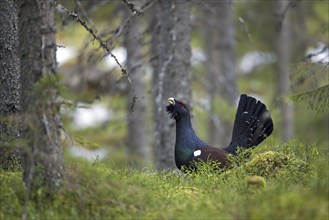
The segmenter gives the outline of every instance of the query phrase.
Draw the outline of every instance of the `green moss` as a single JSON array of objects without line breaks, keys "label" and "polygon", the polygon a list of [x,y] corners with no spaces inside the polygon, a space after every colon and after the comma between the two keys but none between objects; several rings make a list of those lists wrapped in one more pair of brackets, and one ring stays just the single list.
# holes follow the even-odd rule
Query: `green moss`
[{"label": "green moss", "polygon": [[20,172],[6,172],[2,171],[1,173],[0,171],[0,188],[1,192],[0,197],[0,202],[1,206],[0,211],[0,219],[7,219],[14,216],[18,218],[20,217],[22,210],[23,201],[24,197],[24,190],[22,180],[22,176]]},{"label": "green moss", "polygon": [[263,188],[261,187],[266,187],[266,182],[264,178],[259,176],[249,176],[247,179],[247,184],[250,186],[257,186]]},{"label": "green moss", "polygon": [[[287,218],[298,219],[328,219],[328,176],[326,155],[321,153],[315,154],[307,148],[299,145],[296,152],[296,145],[289,145],[280,146],[280,152],[273,150],[269,151],[267,147],[261,147],[262,152],[254,152],[256,156],[241,159],[238,166],[227,171],[215,172],[204,164],[200,172],[186,175],[176,171],[163,171],[159,172],[151,169],[145,169],[141,171],[129,168],[119,168],[100,161],[95,164],[84,160],[65,157],[67,179],[63,186],[56,196],[51,199],[46,198],[40,190],[39,200],[29,201],[27,208],[28,219],[145,219],[176,219],[180,218],[191,219],[218,219],[255,218],[266,219],[270,218],[281,219]],[[0,219],[21,219],[24,201],[25,191],[19,172],[0,172],[0,186],[1,190],[0,201]],[[264,174],[264,176],[250,177],[251,172]],[[313,164],[303,171],[305,163],[305,157],[307,162]]]},{"label": "green moss", "polygon": [[288,155],[282,152],[268,151],[267,152],[261,153],[253,157],[252,160],[245,165],[245,168],[248,173],[252,175],[257,175],[265,177],[272,177],[276,176],[279,172],[284,170],[285,168],[298,170],[300,167],[301,171],[306,171],[306,163],[301,160],[296,158],[292,155]]}]

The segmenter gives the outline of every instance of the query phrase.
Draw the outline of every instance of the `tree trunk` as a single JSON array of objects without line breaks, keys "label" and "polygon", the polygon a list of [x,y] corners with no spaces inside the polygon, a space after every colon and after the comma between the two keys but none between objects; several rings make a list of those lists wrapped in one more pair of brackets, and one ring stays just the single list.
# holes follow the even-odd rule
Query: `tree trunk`
[{"label": "tree trunk", "polygon": [[2,0],[0,3],[0,78],[0,166],[4,169],[15,169],[21,160],[17,149],[14,142],[20,135],[19,127],[16,117],[21,108],[20,103],[20,66],[18,52],[18,27],[17,7],[14,1],[10,0]]},{"label": "tree trunk", "polygon": [[191,38],[190,15],[190,1],[184,0],[180,1],[174,0],[159,0],[155,5],[153,22],[155,23],[152,34],[152,47],[153,53],[156,57],[154,64],[153,84],[154,114],[154,120],[155,124],[154,133],[154,141],[156,166],[158,169],[171,168],[175,168],[174,157],[175,131],[174,125],[174,121],[170,120],[165,110],[168,97],[174,97],[183,100],[188,103],[191,101],[191,68],[190,61],[191,53],[190,42]]},{"label": "tree trunk", "polygon": [[220,1],[216,2],[207,2],[211,11],[204,14],[204,22],[206,25],[206,29],[204,37],[206,48],[207,59],[205,65],[206,65],[208,82],[208,92],[211,105],[210,104],[208,135],[209,133],[208,142],[209,144],[215,146],[223,146],[228,144],[231,138],[233,122],[230,112],[230,107],[235,109],[238,93],[236,85],[236,65],[235,42],[235,38],[233,16],[233,8],[232,1]]},{"label": "tree trunk", "polygon": [[306,7],[309,7],[310,2],[298,1],[295,7],[297,21],[295,34],[293,37],[296,41],[296,48],[294,52],[293,56],[296,59],[292,62],[300,62],[305,60],[305,54],[308,44],[308,36],[304,33],[308,33],[307,28],[305,16],[305,11]]},{"label": "tree trunk", "polygon": [[56,189],[59,185],[64,176],[64,169],[60,138],[60,122],[58,114],[60,108],[54,104],[57,94],[57,83],[55,74],[57,65],[56,60],[55,22],[54,18],[55,0],[45,0],[19,0],[19,36],[20,46],[22,98],[22,105],[24,113],[24,136],[28,144],[25,150],[23,165],[23,177],[26,184],[34,192],[40,187],[46,187],[50,189]]},{"label": "tree trunk", "polygon": [[290,78],[289,67],[291,60],[291,48],[290,50],[291,39],[289,15],[289,10],[285,10],[290,1],[278,0],[277,5],[278,14],[281,15],[285,11],[284,15],[279,17],[281,24],[278,29],[277,48],[277,55],[278,59],[277,63],[278,77],[278,89],[279,105],[281,113],[281,137],[282,141],[286,141],[290,139],[293,135],[294,130],[293,123],[293,108],[292,104],[284,101],[284,97],[290,94]]},{"label": "tree trunk", "polygon": [[[129,23],[127,27],[127,32],[125,35],[124,44],[126,48],[127,52],[127,69],[129,73],[135,89],[135,93],[137,97],[136,104],[134,107],[133,111],[131,111],[131,103],[133,99],[133,94],[129,88],[128,95],[128,99],[127,108],[129,112],[127,117],[128,123],[127,145],[128,149],[128,159],[133,163],[131,164],[141,168],[146,165],[150,162],[150,151],[149,147],[147,143],[146,129],[146,107],[145,88],[145,84],[143,80],[145,73],[145,69],[142,54],[143,47],[142,46],[142,42],[141,24],[139,20],[137,20],[133,23]],[[125,13],[127,18],[131,14],[130,10],[126,9]]]}]

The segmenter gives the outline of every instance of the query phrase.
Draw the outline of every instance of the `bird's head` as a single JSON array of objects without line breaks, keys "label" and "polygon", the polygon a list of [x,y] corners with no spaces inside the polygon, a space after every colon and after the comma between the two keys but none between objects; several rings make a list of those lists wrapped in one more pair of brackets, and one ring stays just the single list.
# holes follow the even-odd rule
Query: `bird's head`
[{"label": "bird's head", "polygon": [[171,118],[177,120],[185,116],[190,116],[189,108],[188,107],[185,103],[175,99],[176,98],[169,98],[168,100],[168,104],[166,108],[167,112],[169,113]]}]

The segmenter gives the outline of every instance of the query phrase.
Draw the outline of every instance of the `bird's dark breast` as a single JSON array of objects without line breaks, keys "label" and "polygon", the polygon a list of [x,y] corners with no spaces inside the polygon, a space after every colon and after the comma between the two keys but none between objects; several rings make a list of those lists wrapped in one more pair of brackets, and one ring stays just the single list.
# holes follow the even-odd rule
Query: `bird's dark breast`
[{"label": "bird's dark breast", "polygon": [[193,155],[194,149],[192,148],[187,148],[175,147],[175,161],[176,165],[180,170],[182,166],[189,166],[191,161],[193,160]]}]

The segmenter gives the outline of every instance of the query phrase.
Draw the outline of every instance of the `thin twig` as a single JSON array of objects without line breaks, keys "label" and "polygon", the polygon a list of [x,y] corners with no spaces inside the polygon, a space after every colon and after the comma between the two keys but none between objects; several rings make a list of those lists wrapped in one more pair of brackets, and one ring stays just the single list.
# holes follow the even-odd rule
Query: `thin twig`
[{"label": "thin twig", "polygon": [[137,10],[135,6],[132,2],[128,2],[127,0],[122,0],[128,7],[132,12],[137,14],[137,16],[141,15],[143,13],[141,11]]},{"label": "thin twig", "polygon": [[109,55],[113,58],[118,66],[119,66],[123,76],[127,78],[127,79],[130,84],[132,90],[133,96],[134,97],[131,104],[131,110],[133,111],[137,97],[136,95],[134,86],[132,82],[126,69],[121,65],[116,56],[112,53],[110,49],[107,45],[101,38],[101,37],[96,34],[93,29],[88,26],[85,21],[84,21],[77,15],[78,14],[67,9],[63,6],[59,4],[57,5],[62,8],[66,13],[68,13],[71,18],[81,24],[92,36],[95,40],[97,40],[101,48],[102,48],[107,51]]},{"label": "thin twig", "polygon": [[101,47],[108,52],[110,56],[114,59],[116,63],[120,68],[123,75],[128,75],[127,72],[127,70],[123,68],[123,67],[119,62],[117,58],[111,51],[107,46],[105,42],[98,36],[96,34],[89,26],[87,26],[86,22],[81,19],[75,12],[72,12],[67,9],[63,6],[59,4],[60,8],[61,6],[64,11],[65,11],[75,20],[79,23],[92,35],[94,39],[98,41]]},{"label": "thin twig", "polygon": [[87,13],[79,0],[75,0],[76,5],[78,6],[81,11],[83,15],[87,20],[90,25],[95,26],[94,22],[87,16]]},{"label": "thin twig", "polygon": [[[123,21],[124,22],[120,25],[121,26],[117,28],[112,32],[114,32],[114,36],[108,38],[106,41],[107,42],[113,41],[113,39],[117,38],[122,34],[125,29],[129,24],[133,18],[134,18],[139,14],[134,14],[132,15]],[[140,14],[142,14],[146,11],[153,5],[155,1],[150,1],[148,2],[146,2],[143,6],[142,4],[140,11],[139,9]]]}]

